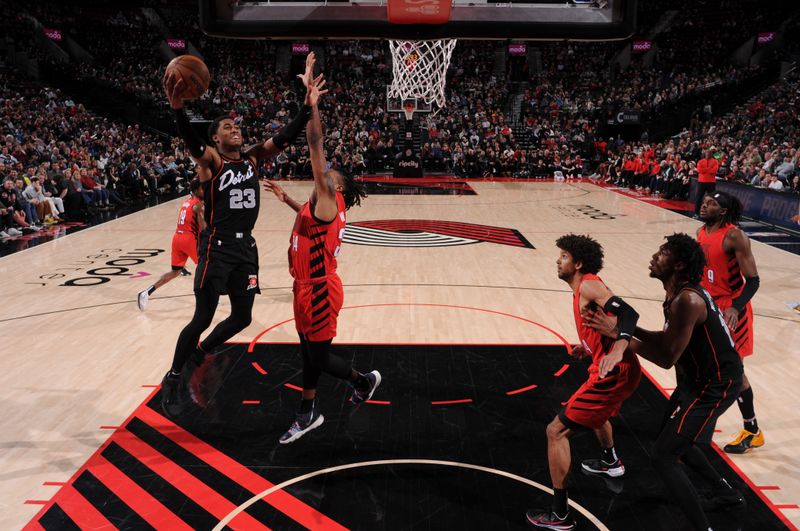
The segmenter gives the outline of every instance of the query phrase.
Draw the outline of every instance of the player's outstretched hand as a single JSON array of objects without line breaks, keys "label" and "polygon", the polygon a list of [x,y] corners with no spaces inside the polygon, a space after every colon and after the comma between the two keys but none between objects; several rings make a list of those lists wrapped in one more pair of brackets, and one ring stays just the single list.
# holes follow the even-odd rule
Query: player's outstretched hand
[{"label": "player's outstretched hand", "polygon": [[297,76],[302,82],[304,86],[308,89],[310,83],[313,79],[313,74],[315,62],[315,54],[313,51],[308,54],[306,59],[305,70],[303,74],[298,74]]},{"label": "player's outstretched hand", "polygon": [[287,197],[285,192],[278,184],[273,181],[264,181],[264,189],[273,193],[277,198],[281,202],[286,202],[286,197]]},{"label": "player's outstretched hand", "polygon": [[622,359],[623,358],[624,350],[616,349],[603,357],[600,362],[598,370],[598,375],[600,379],[605,378]]},{"label": "player's outstretched hand", "polygon": [[607,315],[603,310],[594,310],[586,308],[581,311],[581,315],[584,321],[584,325],[597,330],[602,335],[616,339],[619,333],[617,326],[617,319],[615,316]]},{"label": "player's outstretched hand", "polygon": [[312,79],[309,83],[305,101],[305,104],[311,107],[316,106],[321,95],[325,94],[329,91],[322,88],[327,84],[323,74],[320,75]]},{"label": "player's outstretched hand", "polygon": [[165,92],[171,108],[175,109],[179,109],[183,107],[183,99],[179,96],[184,88],[184,82],[182,78],[179,79],[174,73],[168,73],[164,75],[163,83]]}]

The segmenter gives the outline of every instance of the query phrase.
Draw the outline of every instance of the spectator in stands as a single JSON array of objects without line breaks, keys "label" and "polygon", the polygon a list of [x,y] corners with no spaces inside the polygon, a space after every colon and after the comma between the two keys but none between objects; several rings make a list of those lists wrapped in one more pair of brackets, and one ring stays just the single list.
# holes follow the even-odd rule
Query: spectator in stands
[{"label": "spectator in stands", "polygon": [[699,212],[704,196],[715,191],[716,183],[716,175],[720,165],[718,160],[714,156],[712,148],[705,151],[705,158],[701,159],[697,164],[697,172],[698,176],[695,200],[695,218],[699,217]]},{"label": "spectator in stands", "polygon": [[45,224],[51,224],[60,222],[59,212],[53,199],[45,196],[42,189],[40,181],[38,176],[34,176],[30,178],[31,184],[26,187],[22,193],[23,197],[31,204],[35,207],[37,213],[38,219],[42,220]]}]

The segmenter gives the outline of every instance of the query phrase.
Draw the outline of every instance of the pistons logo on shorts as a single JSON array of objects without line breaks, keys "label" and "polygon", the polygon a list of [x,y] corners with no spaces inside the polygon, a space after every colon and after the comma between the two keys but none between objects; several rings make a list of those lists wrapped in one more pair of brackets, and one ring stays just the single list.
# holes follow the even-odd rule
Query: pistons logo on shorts
[{"label": "pistons logo on shorts", "polygon": [[248,278],[248,283],[247,290],[249,290],[257,288],[258,284],[257,275],[249,275]]}]

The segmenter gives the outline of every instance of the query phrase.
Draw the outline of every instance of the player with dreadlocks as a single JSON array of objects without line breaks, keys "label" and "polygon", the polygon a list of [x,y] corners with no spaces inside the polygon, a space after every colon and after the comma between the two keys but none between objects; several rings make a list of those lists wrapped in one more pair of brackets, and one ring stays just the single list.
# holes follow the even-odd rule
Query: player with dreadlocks
[{"label": "player with dreadlocks", "polygon": [[349,382],[352,387],[351,402],[358,404],[370,399],[381,382],[381,374],[374,370],[366,374],[356,371],[349,362],[329,352],[332,340],[336,336],[337,318],[343,303],[343,286],[336,270],[346,223],[346,211],[351,207],[359,204],[366,195],[359,182],[345,172],[328,169],[324,153],[322,129],[317,103],[320,95],[326,93],[324,80],[321,74],[310,83],[306,103],[311,109],[311,117],[306,130],[314,181],[314,188],[307,202],[301,204],[290,197],[276,182],[266,182],[265,188],[298,213],[290,239],[289,267],[293,282],[295,324],[299,335],[303,366],[302,398],[299,410],[293,423],[279,439],[280,444],[292,443],[324,422],[316,397],[317,384],[322,371]]},{"label": "player with dreadlocks", "polygon": [[[707,263],[701,284],[711,295],[725,317],[726,324],[732,332],[739,355],[743,358],[753,354],[753,313],[751,301],[759,286],[759,278],[749,239],[742,229],[737,226],[742,210],[742,205],[737,198],[723,192],[715,192],[704,197],[700,212],[700,219],[705,223],[697,232],[697,241],[701,244]],[[745,453],[764,444],[764,436],[757,423],[754,407],[753,389],[744,374],[741,392],[737,401],[743,420],[743,428],[735,438],[723,448],[725,452],[738,454]]]}]

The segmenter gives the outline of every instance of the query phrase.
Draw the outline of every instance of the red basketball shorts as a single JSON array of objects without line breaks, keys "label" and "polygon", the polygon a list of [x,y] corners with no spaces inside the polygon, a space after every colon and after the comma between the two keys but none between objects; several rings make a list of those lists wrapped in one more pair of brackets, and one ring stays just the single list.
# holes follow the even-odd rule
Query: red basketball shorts
[{"label": "red basketball shorts", "polygon": [[294,313],[297,331],[311,341],[325,341],[336,337],[338,315],[343,303],[343,290],[341,280],[335,273],[312,283],[306,280],[302,281],[295,280],[293,287],[294,299]]},{"label": "red basketball shorts", "polygon": [[175,233],[172,242],[172,247],[171,264],[173,269],[179,269],[185,266],[188,258],[191,258],[197,265],[198,259],[197,240],[193,234],[189,233]]},{"label": "red basketball shorts", "polygon": [[599,379],[596,370],[590,369],[590,377],[571,397],[564,408],[559,414],[561,421],[568,427],[572,429],[586,428],[596,429],[602,426],[605,422],[619,413],[622,404],[636,389],[641,378],[641,366],[637,363],[621,362],[612,372],[603,379]]},{"label": "red basketball shorts", "polygon": [[[751,303],[749,301],[745,308],[745,311],[740,314],[736,329],[731,331],[731,334],[735,344],[737,351],[742,358],[752,355],[754,350],[754,342],[753,327],[754,317]],[[728,308],[732,306],[732,298],[721,297],[714,300],[719,308],[723,312]]]}]

